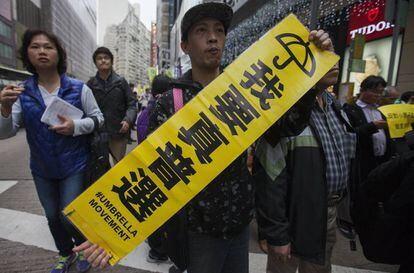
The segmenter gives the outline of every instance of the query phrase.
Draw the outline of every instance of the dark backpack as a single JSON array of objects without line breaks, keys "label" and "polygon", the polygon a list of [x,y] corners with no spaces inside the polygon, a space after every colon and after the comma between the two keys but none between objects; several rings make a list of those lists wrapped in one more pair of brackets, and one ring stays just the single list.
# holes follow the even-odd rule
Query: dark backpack
[{"label": "dark backpack", "polygon": [[348,229],[353,229],[358,236],[364,255],[368,260],[379,263],[394,264],[400,264],[407,260],[407,238],[409,238],[409,218],[402,208],[408,203],[400,197],[413,192],[413,187],[407,187],[407,182],[401,184],[414,157],[412,152],[410,152],[386,162],[379,166],[371,172],[367,180],[358,184],[354,183],[351,188],[349,202],[350,214],[352,222],[348,224]]},{"label": "dark backpack", "polygon": [[90,151],[89,158],[86,169],[85,178],[85,184],[86,188],[93,184],[97,180],[111,168],[109,160],[109,137],[107,133],[99,131],[99,121],[95,116],[91,117],[94,122],[94,130],[89,136]]},{"label": "dark backpack", "polygon": [[355,230],[358,236],[365,257],[372,262],[391,264],[402,264],[407,253],[406,249],[402,246],[407,237],[406,226],[403,218],[399,215],[388,210],[389,202],[381,202],[372,197],[362,188],[355,196],[351,209],[351,215],[354,225]]}]

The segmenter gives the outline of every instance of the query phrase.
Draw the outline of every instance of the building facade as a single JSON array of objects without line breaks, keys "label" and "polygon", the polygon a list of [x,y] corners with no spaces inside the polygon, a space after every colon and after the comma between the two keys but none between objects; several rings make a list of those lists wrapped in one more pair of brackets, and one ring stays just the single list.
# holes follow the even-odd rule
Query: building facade
[{"label": "building facade", "polygon": [[[21,38],[23,34],[28,28],[32,28],[37,29],[46,27],[42,21],[41,4],[41,0],[33,1],[23,1],[13,0],[12,3],[15,22],[16,49],[16,50],[21,47]],[[24,70],[23,64],[20,58],[16,58],[16,69],[20,70]]]},{"label": "building facade", "polygon": [[96,47],[96,4],[95,0],[80,0],[76,1],[64,0],[60,1],[46,0],[30,0],[26,1],[16,0],[2,0],[0,3],[0,65],[6,66],[16,72],[25,74],[23,65],[17,53],[18,50],[21,46],[21,39],[24,32],[28,29],[43,29],[53,33],[60,38],[67,52],[68,64],[67,73],[72,76],[85,81],[94,73],[94,67],[91,56]]},{"label": "building facade", "polygon": [[[335,51],[341,58],[339,62],[341,73],[341,77],[338,84],[333,88],[338,94],[342,88],[351,82],[354,87],[352,93],[346,94],[348,97],[359,93],[359,84],[366,76],[374,74],[391,79],[388,84],[397,86],[401,92],[414,90],[414,68],[411,64],[414,50],[414,0],[334,0],[330,1],[319,1],[317,28],[321,28],[328,31],[335,44]],[[234,14],[233,21],[227,36],[223,60],[223,66],[227,66],[253,43],[290,13],[294,13],[305,25],[309,25],[310,21],[311,0],[246,0],[232,1],[222,0],[233,8]],[[189,69],[191,65],[188,57],[180,50],[180,26],[182,17],[189,8],[204,1],[198,0],[183,0],[180,11],[170,33],[171,57],[177,76]],[[384,17],[386,4],[404,1],[405,5],[402,9],[408,13],[406,26],[402,28],[396,44],[396,50],[393,63],[391,53],[393,29],[393,22],[386,21]],[[350,41],[349,37],[358,32],[362,33],[366,40],[362,59],[367,63],[365,72],[360,73],[348,73]],[[375,35],[371,38],[373,31]]]},{"label": "building facade", "polygon": [[414,68],[412,62],[414,59],[414,1],[412,0],[409,3],[406,28],[405,27],[404,36],[402,41],[402,45],[399,65],[397,75],[397,86],[400,91],[414,91]]},{"label": "building facade", "polygon": [[87,81],[90,77],[94,75],[95,67],[91,56],[96,48],[96,4],[94,0],[84,0],[74,1],[64,0],[60,1],[46,0],[42,0],[42,4],[47,9],[41,8],[50,14],[49,23],[45,28],[58,36],[61,40],[67,52],[67,73],[72,76],[84,81]]},{"label": "building facade", "polygon": [[12,14],[12,2],[9,0],[5,0],[0,2],[0,64],[11,67],[16,67],[16,48],[14,34],[15,30],[15,26]]},{"label": "building facade", "polygon": [[107,28],[111,25],[117,25],[121,23],[125,18],[128,13],[129,9],[129,4],[128,0],[116,0],[118,1],[110,0],[99,0],[97,22],[98,20],[98,45],[106,45],[104,39],[106,32]]},{"label": "building facade", "polygon": [[108,27],[104,39],[104,45],[109,48],[114,55],[114,70],[119,74],[125,78],[128,82],[143,85],[149,85],[149,80],[147,70],[150,66],[151,60],[151,33],[140,20],[139,15],[139,5],[135,5],[130,7],[127,16],[119,25],[112,25]]},{"label": "building facade", "polygon": [[103,41],[103,45],[108,48],[110,49],[110,50],[114,55],[115,58],[116,51],[115,50],[117,42],[117,25],[110,25],[106,28],[105,35]]},{"label": "building facade", "polygon": [[156,18],[157,32],[156,37],[158,49],[158,67],[160,72],[164,69],[168,69],[171,67],[170,36],[170,32],[171,28],[170,25],[171,21],[170,17],[173,12],[174,1],[168,0],[157,0],[157,20]]}]

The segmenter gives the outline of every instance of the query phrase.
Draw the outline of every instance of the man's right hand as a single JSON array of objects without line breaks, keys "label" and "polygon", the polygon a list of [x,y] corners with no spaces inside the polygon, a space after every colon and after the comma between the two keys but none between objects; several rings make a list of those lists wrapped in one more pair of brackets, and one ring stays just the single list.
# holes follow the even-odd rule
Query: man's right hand
[{"label": "man's right hand", "polygon": [[377,129],[387,129],[388,127],[388,125],[386,121],[382,120],[377,120],[373,121],[373,122]]},{"label": "man's right hand", "polygon": [[278,261],[286,262],[287,260],[291,258],[291,245],[289,242],[289,244],[282,246],[273,246],[268,244],[268,253],[269,257]]},{"label": "man's right hand", "polygon": [[11,114],[12,110],[12,105],[17,101],[18,97],[24,90],[24,88],[16,85],[7,85],[0,93],[1,113],[3,117],[7,117]]}]

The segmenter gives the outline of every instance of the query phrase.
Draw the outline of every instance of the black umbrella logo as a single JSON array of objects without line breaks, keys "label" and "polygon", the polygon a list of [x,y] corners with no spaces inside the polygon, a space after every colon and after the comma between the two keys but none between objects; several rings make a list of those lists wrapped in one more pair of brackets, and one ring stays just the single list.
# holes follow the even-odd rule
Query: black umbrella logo
[{"label": "black umbrella logo", "polygon": [[[312,77],[314,73],[316,68],[316,64],[315,59],[309,47],[310,42],[305,42],[301,37],[295,34],[291,33],[286,33],[276,36],[276,40],[282,45],[285,50],[289,53],[290,57],[281,64],[278,63],[279,59],[279,56],[276,56],[273,61],[275,67],[279,69],[283,69],[293,61],[297,64],[297,65],[304,73],[310,77]],[[295,51],[299,52],[302,51],[303,53],[300,57],[300,61],[297,56],[292,52],[291,48],[295,48]]]}]

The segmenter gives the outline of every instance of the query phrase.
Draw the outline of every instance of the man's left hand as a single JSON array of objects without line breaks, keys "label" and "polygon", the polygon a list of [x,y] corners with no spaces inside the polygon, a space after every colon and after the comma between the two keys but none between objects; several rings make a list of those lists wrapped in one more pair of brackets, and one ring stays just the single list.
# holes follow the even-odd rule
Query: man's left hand
[{"label": "man's left hand", "polygon": [[[331,39],[330,38],[328,33],[327,33],[323,30],[314,30],[310,32],[309,36],[309,40],[313,42],[317,47],[323,50],[327,50],[333,52],[334,52],[334,47]],[[323,91],[330,86],[336,84],[339,74],[339,68],[338,63],[320,79],[315,86],[315,88],[319,91]]]},{"label": "man's left hand", "polygon": [[106,253],[104,249],[99,247],[99,246],[89,241],[85,241],[85,242],[78,246],[73,249],[74,252],[78,252],[83,251],[85,258],[87,258],[88,262],[95,268],[99,267],[100,269],[104,269],[109,263],[110,255]]},{"label": "man's left hand", "polygon": [[126,121],[122,121],[121,124],[122,126],[120,130],[118,131],[121,133],[127,133],[129,129],[129,123]]},{"label": "man's left hand", "polygon": [[328,33],[323,30],[312,30],[309,35],[309,41],[311,41],[319,48],[323,50],[328,50],[332,52],[334,52],[334,47],[332,42],[330,38]]},{"label": "man's left hand", "polygon": [[62,124],[61,125],[51,126],[48,128],[51,130],[55,131],[55,132],[60,134],[69,136],[73,135],[74,131],[74,124],[73,120],[65,116],[59,115],[58,113],[58,117]]}]

